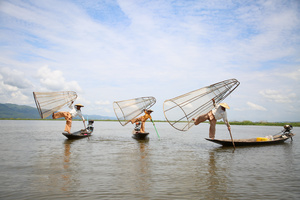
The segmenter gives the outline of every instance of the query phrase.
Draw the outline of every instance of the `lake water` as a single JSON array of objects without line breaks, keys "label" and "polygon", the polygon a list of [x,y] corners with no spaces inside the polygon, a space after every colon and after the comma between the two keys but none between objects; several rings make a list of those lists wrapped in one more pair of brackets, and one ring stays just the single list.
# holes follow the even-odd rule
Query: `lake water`
[{"label": "lake water", "polygon": [[[174,129],[167,123],[155,123],[161,139],[159,139],[152,124],[146,122],[146,130],[150,131],[149,140],[142,142],[131,138],[133,125],[129,124],[124,127],[117,122],[101,122],[97,120],[94,124],[95,129],[92,137],[78,140],[67,140],[61,133],[64,128],[65,121],[11,121],[2,120],[0,124],[1,132],[0,149],[1,153],[0,172],[0,199],[135,199],[296,199],[300,199],[300,150],[299,127],[295,127],[293,131],[296,135],[293,139],[279,145],[255,147],[238,147],[234,152],[232,147],[223,147],[205,140],[208,135],[209,124],[203,124],[193,127],[188,132],[181,132]],[[232,126],[232,133],[234,138],[248,138],[272,135],[281,131],[283,127],[253,126]],[[217,125],[216,138],[230,138],[225,125]],[[72,129],[74,131],[84,128],[82,122],[74,121]]]}]

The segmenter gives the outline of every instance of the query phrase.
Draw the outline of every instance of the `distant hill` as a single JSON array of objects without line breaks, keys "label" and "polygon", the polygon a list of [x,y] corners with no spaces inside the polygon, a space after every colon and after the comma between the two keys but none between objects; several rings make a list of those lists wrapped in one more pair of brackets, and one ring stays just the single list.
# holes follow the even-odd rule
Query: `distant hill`
[{"label": "distant hill", "polygon": [[[0,118],[9,118],[18,119],[16,118],[23,119],[40,119],[40,116],[38,112],[37,108],[29,106],[24,105],[10,104],[11,103],[1,104],[0,102]],[[97,120],[114,120],[117,118],[107,116],[95,115],[84,115],[85,118]],[[48,117],[47,120],[48,118],[50,119],[52,117]]]},{"label": "distant hill", "polygon": [[8,104],[0,104],[0,118],[25,118],[36,119],[40,118],[37,109],[29,106],[12,104],[6,103]]}]

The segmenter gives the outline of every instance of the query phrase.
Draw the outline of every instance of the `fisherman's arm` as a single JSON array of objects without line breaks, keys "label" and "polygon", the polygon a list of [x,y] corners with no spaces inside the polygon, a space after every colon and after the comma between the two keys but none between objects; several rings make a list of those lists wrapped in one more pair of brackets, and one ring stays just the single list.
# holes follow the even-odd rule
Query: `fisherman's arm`
[{"label": "fisherman's arm", "polygon": [[69,108],[72,109],[73,109],[74,106],[73,105],[74,101],[71,101],[69,105]]},{"label": "fisherman's arm", "polygon": [[228,121],[227,120],[226,124],[229,131],[231,131],[231,127]]},{"label": "fisherman's arm", "polygon": [[81,112],[77,112],[79,116],[83,121],[84,123],[85,121],[85,120]]},{"label": "fisherman's arm", "polygon": [[226,124],[229,131],[231,131],[231,129],[230,125],[228,121],[226,111],[223,115],[223,120],[225,124]]},{"label": "fisherman's arm", "polygon": [[213,105],[216,109],[216,105],[214,97],[212,100],[213,104]]}]

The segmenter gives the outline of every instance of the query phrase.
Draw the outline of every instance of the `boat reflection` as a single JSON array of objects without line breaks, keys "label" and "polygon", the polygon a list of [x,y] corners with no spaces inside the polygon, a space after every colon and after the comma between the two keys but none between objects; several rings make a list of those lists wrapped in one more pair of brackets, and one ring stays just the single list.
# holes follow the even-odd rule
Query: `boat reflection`
[{"label": "boat reflection", "polygon": [[133,187],[136,193],[137,192],[145,192],[149,190],[150,186],[149,177],[151,177],[151,175],[149,171],[149,156],[148,158],[149,150],[149,140],[137,140],[136,144],[137,146],[135,154],[137,159],[134,166],[133,167],[134,172],[133,173],[135,178],[134,183],[135,184]]},{"label": "boat reflection", "polygon": [[71,147],[73,140],[65,140],[64,145],[64,151],[63,164],[63,168],[64,170],[61,176],[62,178],[63,184],[61,188],[61,190],[65,191],[69,191],[68,190],[70,187],[72,173],[69,172],[70,165]]}]

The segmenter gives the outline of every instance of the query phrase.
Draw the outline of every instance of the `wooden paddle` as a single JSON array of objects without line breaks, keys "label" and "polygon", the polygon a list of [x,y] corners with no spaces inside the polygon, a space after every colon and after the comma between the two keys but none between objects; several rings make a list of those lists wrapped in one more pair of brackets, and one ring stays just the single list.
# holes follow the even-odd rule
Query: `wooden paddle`
[{"label": "wooden paddle", "polygon": [[229,130],[229,131],[231,138],[231,139],[234,149],[236,149],[235,146],[231,132],[231,130]]},{"label": "wooden paddle", "polygon": [[157,134],[159,139],[160,139],[160,137],[157,130],[155,125],[152,119],[151,120],[152,122]]},{"label": "wooden paddle", "polygon": [[88,135],[88,139],[89,139],[89,135],[87,131],[88,131],[86,127],[86,125],[84,121],[83,122],[84,126],[87,134]]}]

